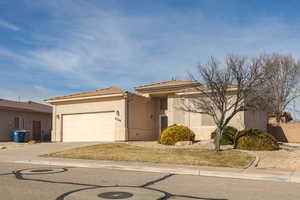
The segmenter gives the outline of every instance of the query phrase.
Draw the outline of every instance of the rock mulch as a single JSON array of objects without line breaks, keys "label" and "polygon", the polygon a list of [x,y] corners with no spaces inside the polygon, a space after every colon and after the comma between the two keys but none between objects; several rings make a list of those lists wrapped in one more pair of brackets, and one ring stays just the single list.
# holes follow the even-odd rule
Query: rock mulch
[{"label": "rock mulch", "polygon": [[300,169],[300,145],[294,144],[282,144],[284,145],[280,145],[281,149],[277,151],[258,151],[256,152],[260,158],[260,162],[258,164],[258,168],[279,168],[296,169]]}]

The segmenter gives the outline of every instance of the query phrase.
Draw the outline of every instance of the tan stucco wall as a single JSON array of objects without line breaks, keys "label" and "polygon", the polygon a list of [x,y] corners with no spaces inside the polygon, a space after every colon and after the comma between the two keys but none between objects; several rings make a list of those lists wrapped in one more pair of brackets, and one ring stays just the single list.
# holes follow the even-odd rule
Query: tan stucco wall
[{"label": "tan stucco wall", "polygon": [[[62,129],[62,116],[69,114],[91,113],[104,112],[114,112],[118,111],[120,115],[116,117],[115,123],[116,127],[115,132],[115,141],[138,140],[156,140],[160,133],[159,127],[160,119],[160,115],[164,115],[168,116],[168,125],[177,124],[181,124],[189,127],[196,133],[196,140],[206,140],[210,139],[210,134],[217,128],[210,121],[209,119],[201,114],[184,111],[182,108],[182,96],[177,96],[173,94],[168,94],[168,108],[163,114],[160,108],[160,103],[159,98],[166,97],[165,95],[151,96],[148,95],[142,96],[134,94],[129,94],[125,97],[110,97],[94,99],[79,100],[67,102],[54,103],[53,110],[53,122],[52,141],[61,141]],[[266,129],[266,116],[264,112],[260,112],[240,112],[232,119],[229,125],[233,126],[240,130],[244,128],[256,128],[264,130]],[[188,101],[188,97],[185,97],[186,101]]]},{"label": "tan stucco wall", "polygon": [[160,133],[160,127],[159,123],[160,117],[160,103],[159,98],[151,98],[151,100],[153,105],[153,109],[154,113],[153,111],[154,118],[153,116],[154,129],[153,134],[154,132],[154,138],[157,139],[159,137]]},{"label": "tan stucco wall", "polygon": [[129,140],[152,140],[156,139],[155,134],[155,105],[151,98],[147,98],[139,95],[131,95],[128,99],[128,126]]},{"label": "tan stucco wall", "polygon": [[254,111],[246,111],[244,115],[245,120],[245,128],[253,128],[266,131],[267,129],[268,117],[267,112],[258,110]]},{"label": "tan stucco wall", "polygon": [[126,119],[125,111],[126,107],[125,98],[123,97],[106,97],[108,98],[89,99],[85,100],[81,100],[71,101],[67,102],[53,103],[53,122],[52,141],[58,142],[62,141],[62,115],[73,114],[87,113],[108,112],[116,112],[114,113],[120,112],[118,117],[116,113],[115,122],[116,127],[115,130],[115,141],[125,141],[127,136],[127,131],[125,127]]},{"label": "tan stucco wall", "polygon": [[[51,118],[52,118],[51,114],[36,113],[30,112],[21,111],[5,110],[0,110],[0,141],[7,141],[11,140],[11,134],[14,129],[15,131],[14,125],[14,121],[15,117],[19,117],[20,119],[20,125],[19,129],[23,129],[32,131],[32,120],[41,121],[41,128],[42,134],[50,134],[51,132]],[[23,125],[23,118],[24,120],[24,128]]]},{"label": "tan stucco wall", "polygon": [[[188,127],[195,132],[196,136],[196,140],[209,140],[210,138],[211,132],[213,132],[216,128],[216,126],[212,125],[204,125],[203,123],[204,117],[203,119],[203,114],[190,112],[184,110],[183,107],[182,97],[171,95],[168,100],[169,106],[168,114],[169,120],[169,125],[176,124],[180,124],[184,125]],[[245,128],[244,117],[244,112],[240,112],[235,116],[233,118],[230,122],[229,125],[235,127],[240,130],[244,128]],[[188,97],[185,97],[185,103],[188,103]]]},{"label": "tan stucco wall", "polygon": [[168,121],[169,125],[178,124],[185,124],[185,111],[180,107],[182,103],[181,99],[176,97],[175,95],[169,95],[168,98],[168,109],[167,113],[168,117]]},{"label": "tan stucco wall", "polygon": [[[187,126],[195,132],[196,136],[196,140],[209,140],[212,132],[216,129],[216,126],[214,125],[203,125],[203,119],[202,114],[196,113],[185,112],[186,122],[185,120],[185,125]],[[234,127],[240,130],[243,129],[243,112],[241,112],[239,113],[233,117],[229,124],[229,125]]]}]

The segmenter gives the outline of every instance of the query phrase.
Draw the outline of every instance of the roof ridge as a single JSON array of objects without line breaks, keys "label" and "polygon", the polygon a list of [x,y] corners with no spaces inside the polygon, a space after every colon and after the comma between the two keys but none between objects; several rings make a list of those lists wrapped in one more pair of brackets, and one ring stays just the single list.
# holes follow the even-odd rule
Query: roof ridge
[{"label": "roof ridge", "polygon": [[92,92],[101,91],[113,88],[114,87],[106,87],[108,88],[104,88],[98,89],[90,90],[82,92],[75,93],[68,95],[64,95],[60,97],[68,96],[72,96],[75,95],[84,94]]},{"label": "roof ridge", "polygon": [[[41,104],[39,103],[38,103],[34,101],[30,100],[26,101],[19,101],[15,100],[5,99],[0,98],[0,102],[3,101],[7,101],[15,103],[18,103],[29,104],[29,102],[36,103],[37,104]],[[44,104],[42,104],[42,105],[46,105]]]},{"label": "roof ridge", "polygon": [[146,87],[160,84],[168,83],[174,81],[174,82],[177,81],[184,81],[189,82],[187,81],[192,82],[194,82],[194,80],[184,79],[174,79],[176,80],[171,80],[165,81],[154,83],[146,84],[134,87],[135,88],[145,87],[148,86]]}]

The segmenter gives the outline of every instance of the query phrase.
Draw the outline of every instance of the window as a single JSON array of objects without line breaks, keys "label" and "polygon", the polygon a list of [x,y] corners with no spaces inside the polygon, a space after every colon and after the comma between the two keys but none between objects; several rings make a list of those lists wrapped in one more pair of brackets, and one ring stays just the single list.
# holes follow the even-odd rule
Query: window
[{"label": "window", "polygon": [[15,117],[14,120],[14,128],[19,129],[20,127],[19,128],[20,122],[20,121],[19,117]]},{"label": "window", "polygon": [[22,118],[22,128],[25,129],[25,120],[26,119]]},{"label": "window", "polygon": [[161,132],[166,128],[168,127],[168,117],[166,116],[161,116],[160,119],[161,120],[160,123],[160,130],[161,128],[160,132]]},{"label": "window", "polygon": [[167,98],[161,98],[160,101],[160,110],[167,110],[168,108]]}]

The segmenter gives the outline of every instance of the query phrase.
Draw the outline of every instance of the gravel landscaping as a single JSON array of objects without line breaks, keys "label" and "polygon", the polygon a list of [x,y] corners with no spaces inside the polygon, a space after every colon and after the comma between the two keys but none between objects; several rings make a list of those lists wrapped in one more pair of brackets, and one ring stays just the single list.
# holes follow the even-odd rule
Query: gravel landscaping
[{"label": "gravel landscaping", "polygon": [[260,158],[260,161],[258,165],[259,168],[281,168],[296,169],[300,169],[300,145],[288,145],[292,147],[293,148],[287,148],[281,149],[277,151],[258,151],[256,152]]}]

